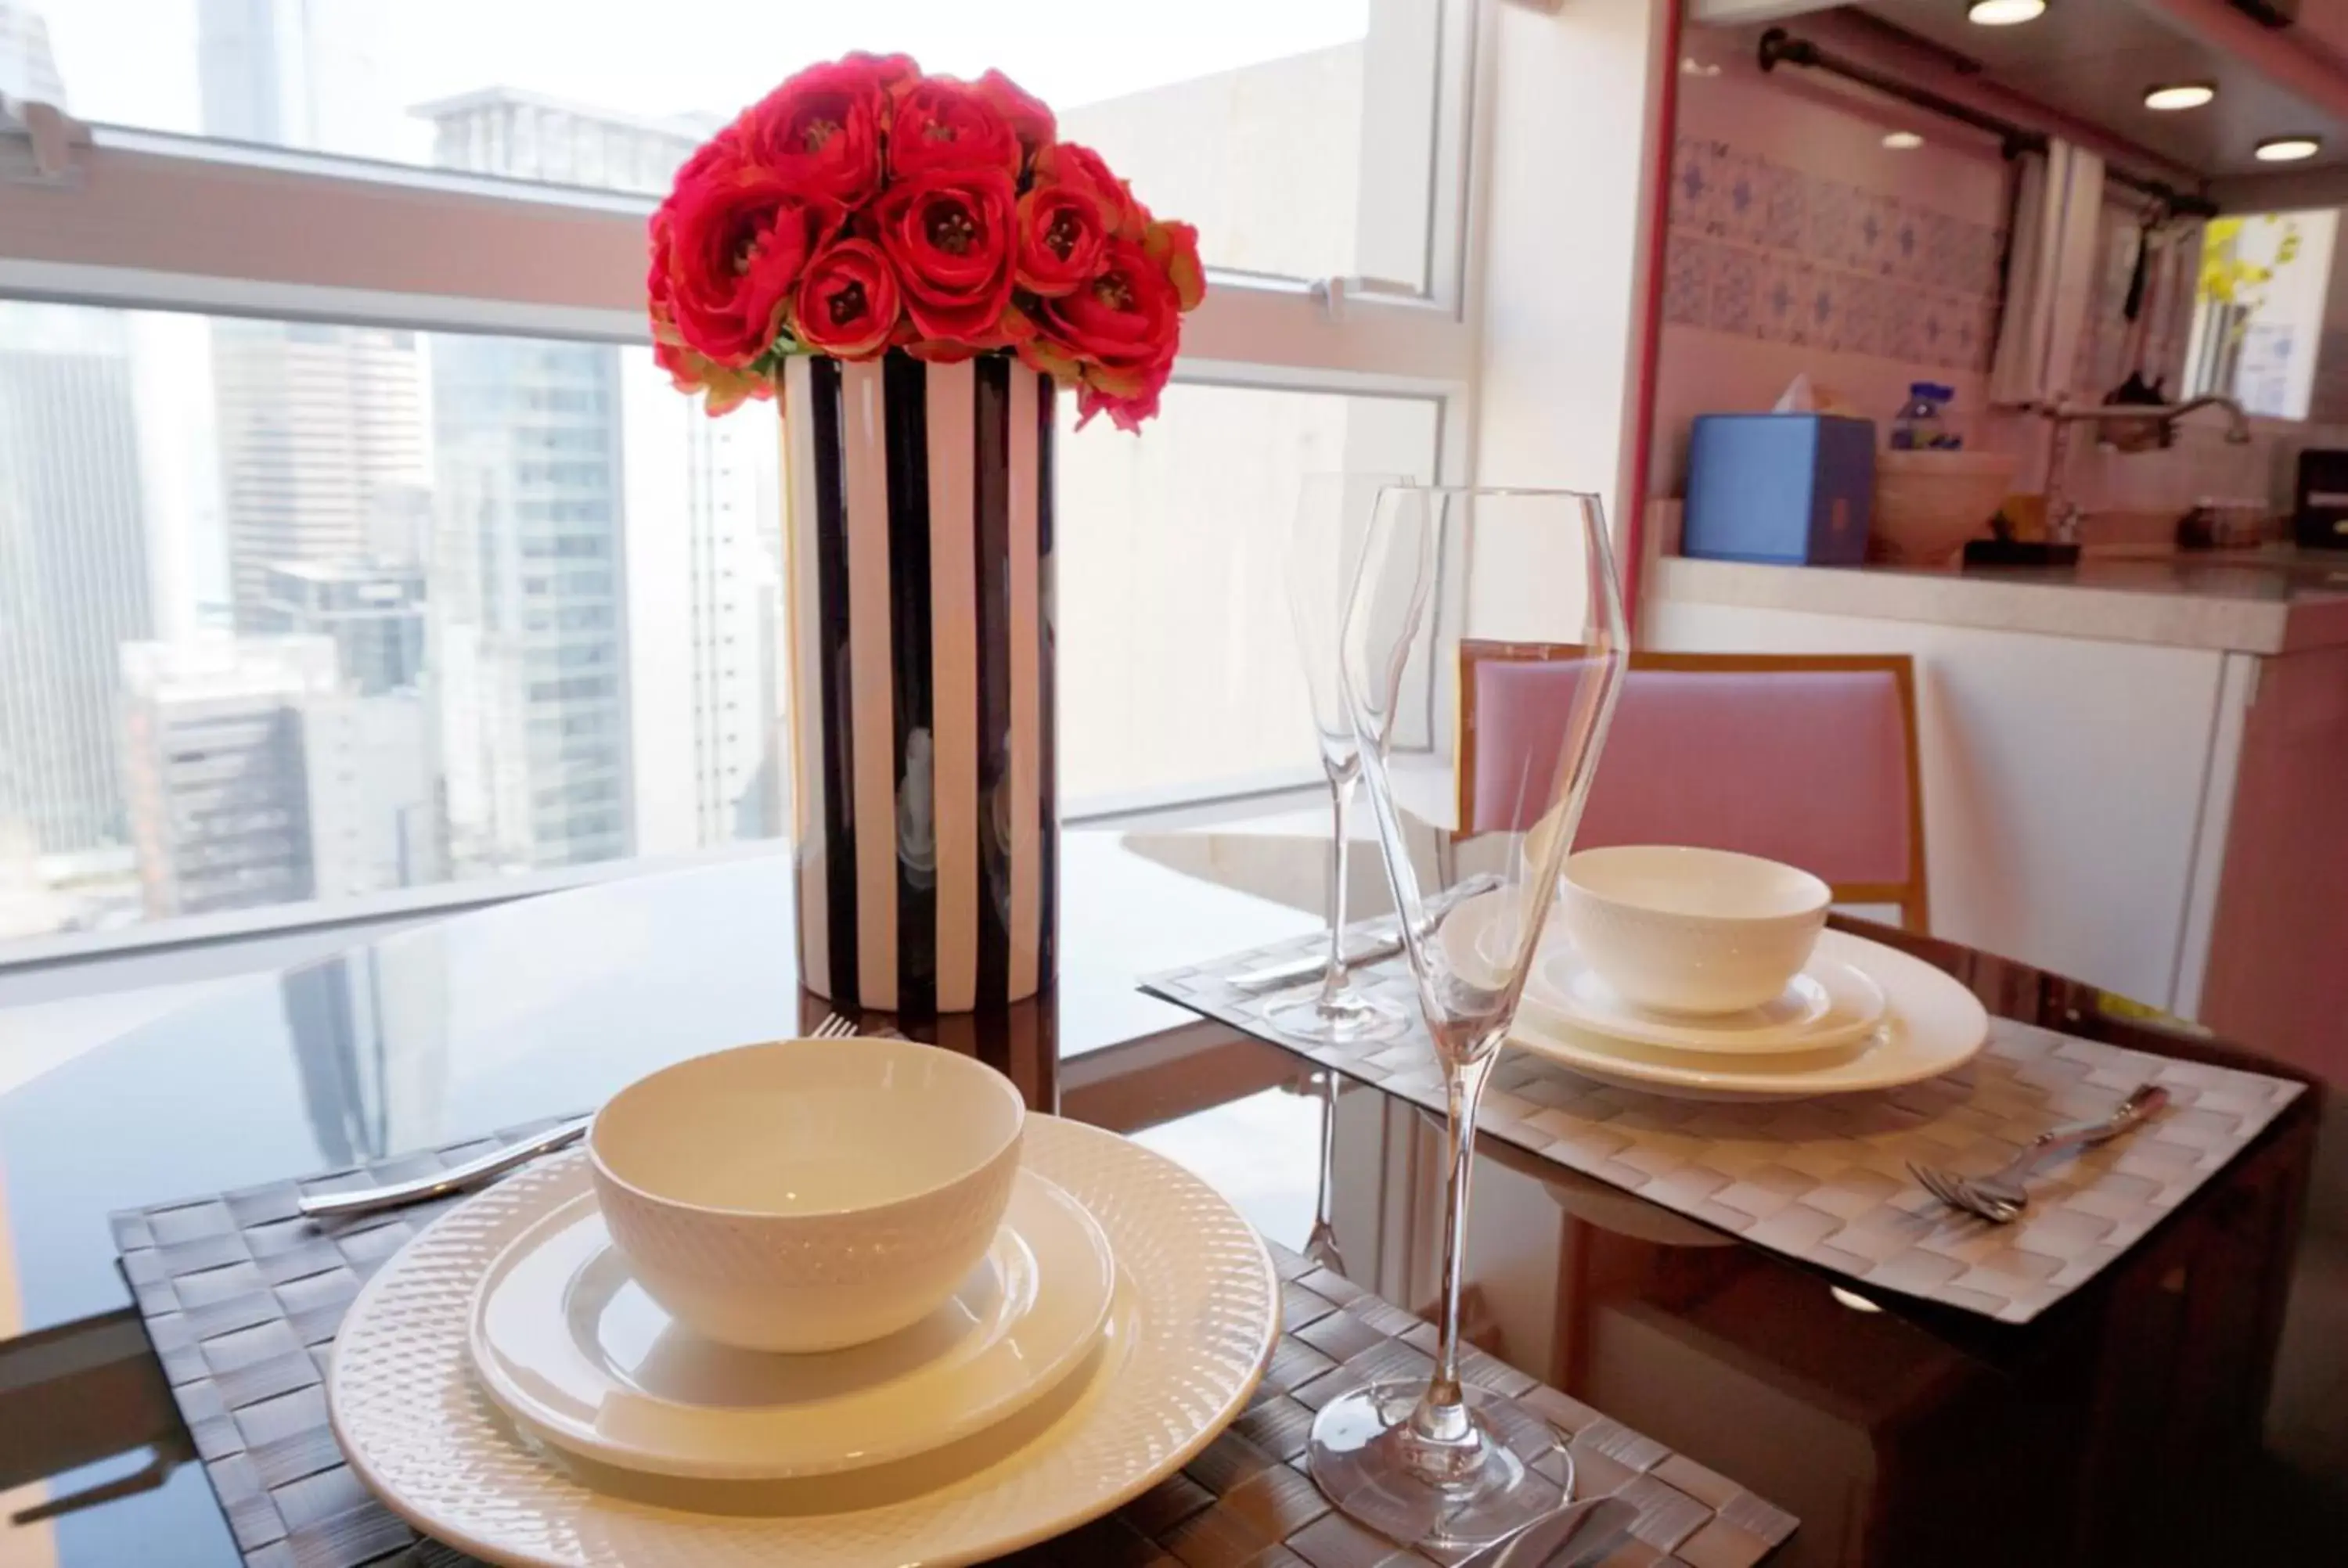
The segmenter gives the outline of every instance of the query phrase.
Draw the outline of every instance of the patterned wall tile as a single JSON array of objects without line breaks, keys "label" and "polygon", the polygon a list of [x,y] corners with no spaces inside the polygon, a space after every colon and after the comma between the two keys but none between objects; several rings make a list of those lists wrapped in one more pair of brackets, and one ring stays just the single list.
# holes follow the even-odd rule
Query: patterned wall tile
[{"label": "patterned wall tile", "polygon": [[1667,248],[1663,318],[1670,324],[1702,327],[1707,324],[1714,261],[1718,248],[1710,241],[1687,234],[1674,235]]},{"label": "patterned wall tile", "polygon": [[1819,178],[1716,141],[1681,137],[1674,144],[1664,315],[1673,324],[1852,354],[1897,358],[1921,368],[1984,369],[1992,354],[2002,231],[1911,200]]},{"label": "patterned wall tile", "polygon": [[1875,280],[1838,272],[1834,274],[1841,320],[1840,352],[1877,356],[1887,354],[1883,316],[1883,286]]},{"label": "patterned wall tile", "polygon": [[1882,354],[1913,364],[1919,361],[1925,350],[1920,301],[1912,294],[1890,286],[1878,285],[1881,291],[1883,331],[1880,341]]},{"label": "patterned wall tile", "polygon": [[1811,182],[1807,203],[1809,230],[1806,250],[1812,260],[1825,265],[1838,265],[1844,255],[1859,193],[1848,185],[1831,179]]},{"label": "patterned wall tile", "polygon": [[1760,223],[1760,242],[1776,251],[1797,251],[1803,250],[1807,228],[1807,183],[1797,170],[1763,163],[1761,169],[1765,208]]},{"label": "patterned wall tile", "polygon": [[1908,279],[1930,282],[1927,232],[1930,215],[1921,210],[1896,200],[1892,200],[1888,259],[1890,273]]},{"label": "patterned wall tile", "polygon": [[1798,263],[1790,259],[1772,254],[1760,261],[1757,298],[1758,324],[1756,334],[1765,341],[1798,343],[1804,341],[1799,328],[1805,317],[1795,270]]},{"label": "patterned wall tile", "polygon": [[1741,335],[1759,335],[1758,302],[1761,260],[1748,251],[1725,247],[1715,256],[1707,324],[1710,330]]},{"label": "patterned wall tile", "polygon": [[1720,161],[1717,167],[1721,182],[1717,217],[1726,238],[1742,244],[1757,245],[1762,241],[1766,209],[1765,166],[1760,159],[1731,150]]},{"label": "patterned wall tile", "polygon": [[1797,291],[1804,340],[1811,345],[1832,352],[1839,352],[1843,345],[1843,308],[1838,294],[1839,275],[1805,261],[1797,266]]},{"label": "patterned wall tile", "polygon": [[1669,221],[1673,233],[1701,234],[1708,231],[1715,198],[1715,162],[1710,144],[1684,136],[1675,141]]}]

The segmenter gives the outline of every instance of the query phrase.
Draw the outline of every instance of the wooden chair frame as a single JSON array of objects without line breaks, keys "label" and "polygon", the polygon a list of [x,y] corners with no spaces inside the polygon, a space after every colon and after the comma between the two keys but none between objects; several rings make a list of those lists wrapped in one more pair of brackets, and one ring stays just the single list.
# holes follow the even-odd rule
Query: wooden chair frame
[{"label": "wooden chair frame", "polygon": [[[1897,906],[1905,930],[1929,934],[1929,890],[1913,660],[1907,654],[1718,654],[1635,651],[1629,655],[1629,671],[1671,671],[1715,673],[1878,671],[1892,675],[1900,706],[1908,776],[1910,856],[1908,876],[1900,882],[1830,883],[1836,903]],[[1542,662],[1582,656],[1587,651],[1580,644],[1462,641],[1457,707],[1457,812],[1463,831],[1473,819],[1477,723],[1474,666],[1484,661]]]}]

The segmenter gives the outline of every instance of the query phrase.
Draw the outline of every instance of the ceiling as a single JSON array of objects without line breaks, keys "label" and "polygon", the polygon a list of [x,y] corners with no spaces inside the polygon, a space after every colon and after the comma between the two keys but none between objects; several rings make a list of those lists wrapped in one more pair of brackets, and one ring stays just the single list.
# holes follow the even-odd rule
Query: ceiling
[{"label": "ceiling", "polygon": [[[2348,167],[2348,119],[2291,95],[2245,61],[2213,49],[2136,0],[2051,0],[2044,15],[2030,23],[2003,27],[1976,26],[1966,20],[1967,0],[1866,0],[1851,8],[1977,64],[1986,80],[2085,120],[2209,178],[2271,172],[2280,166],[2259,163],[2252,152],[2260,139],[2309,133],[2322,138],[2325,149],[2317,159],[2291,168]],[[2219,89],[2214,102],[2199,109],[2163,114],[2144,108],[2141,98],[2152,85],[2208,81]],[[1796,16],[1784,24],[1798,35],[1802,21]],[[2289,42],[2302,25],[2275,36]],[[2310,32],[2309,43],[2332,42]]]}]

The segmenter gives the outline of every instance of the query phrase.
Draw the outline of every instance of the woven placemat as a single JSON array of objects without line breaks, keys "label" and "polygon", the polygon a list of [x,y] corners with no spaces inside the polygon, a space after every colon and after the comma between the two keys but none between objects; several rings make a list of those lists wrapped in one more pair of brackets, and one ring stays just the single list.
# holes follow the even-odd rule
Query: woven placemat
[{"label": "woven placemat", "polygon": [[[1965,1069],[1901,1089],[1766,1103],[1685,1101],[1601,1083],[1524,1050],[1507,1050],[1488,1083],[1479,1131],[1773,1250],[1866,1283],[2012,1322],[2026,1322],[2093,1277],[2244,1149],[2306,1086],[2285,1079],[2164,1058],[1993,1018],[1987,1046]],[[1295,993],[1247,994],[1232,989],[1228,978],[1323,950],[1326,936],[1302,938],[1145,979],[1141,988],[1441,1113],[1446,1103],[1440,1071],[1422,1026],[1399,1041],[1308,1047],[1285,1040],[1264,1021],[1263,1009]],[[2003,1227],[1953,1213],[1923,1192],[1905,1168],[1910,1160],[1972,1174],[1997,1170],[2047,1127],[2106,1116],[2125,1093],[2149,1080],[2169,1090],[2172,1104],[2125,1139],[2033,1176],[2027,1216]],[[1404,959],[1358,968],[1357,982],[1418,1019],[1418,997]],[[1366,944],[1375,922],[1356,928]]]},{"label": "woven placemat", "polygon": [[[121,1265],[181,1412],[249,1568],[351,1568],[394,1562],[448,1566],[475,1560],[417,1535],[369,1494],[345,1461],[328,1425],[324,1380],[335,1332],[365,1279],[454,1200],[323,1226],[298,1215],[300,1195],[393,1181],[442,1169],[551,1123],[551,1119],[448,1147],[330,1173],[118,1214],[111,1222]],[[1275,1245],[1272,1250],[1282,1282],[1282,1336],[1262,1385],[1243,1415],[1182,1471],[1108,1517],[1004,1561],[1022,1564],[1163,1564],[1167,1568],[1392,1568],[1442,1560],[1396,1547],[1333,1511],[1305,1473],[1303,1451],[1314,1409],[1366,1378],[1423,1376],[1431,1366],[1432,1326]],[[1503,1430],[1515,1450],[1554,1478],[1562,1444],[1574,1460],[1578,1495],[1622,1494],[1642,1510],[1634,1537],[1609,1563],[1684,1568],[1742,1568],[1759,1562],[1795,1531],[1795,1518],[1735,1483],[1491,1358],[1468,1350],[1466,1376],[1513,1400]]]}]

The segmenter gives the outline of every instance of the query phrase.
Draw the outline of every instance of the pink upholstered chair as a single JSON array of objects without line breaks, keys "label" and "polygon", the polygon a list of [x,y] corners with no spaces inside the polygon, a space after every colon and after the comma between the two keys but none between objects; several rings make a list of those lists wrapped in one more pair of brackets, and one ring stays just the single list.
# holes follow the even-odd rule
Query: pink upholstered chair
[{"label": "pink upholstered chair", "polygon": [[[1828,881],[1838,903],[1898,905],[1907,929],[1930,928],[1911,661],[1906,656],[1712,655],[1633,652],[1574,847],[1644,843],[1686,844],[1739,851],[1801,866]],[[1515,827],[1513,803],[1547,782],[1523,780],[1509,759],[1553,755],[1580,668],[1580,649],[1554,644],[1481,644],[1463,655],[1458,809],[1469,832]]]}]

